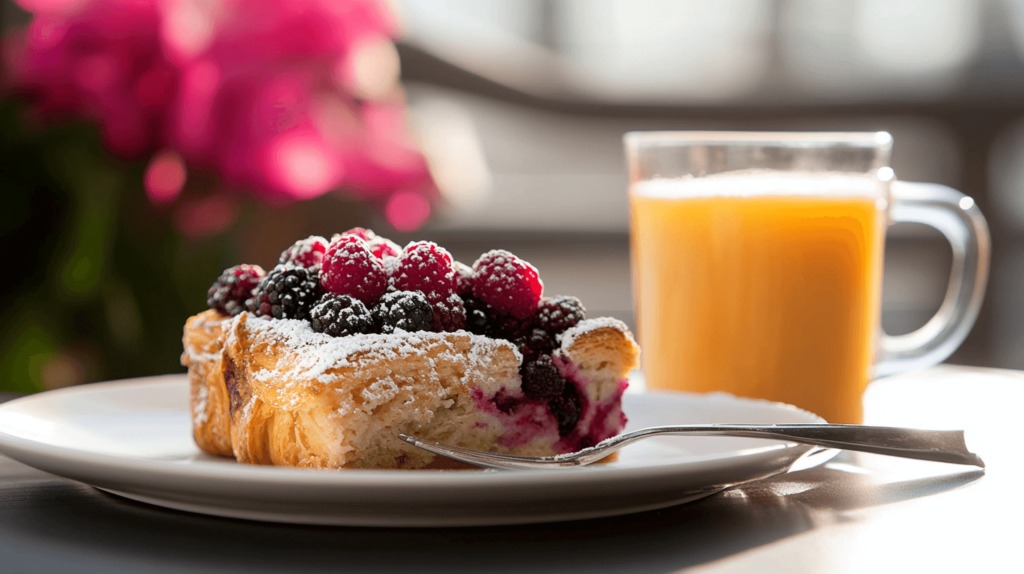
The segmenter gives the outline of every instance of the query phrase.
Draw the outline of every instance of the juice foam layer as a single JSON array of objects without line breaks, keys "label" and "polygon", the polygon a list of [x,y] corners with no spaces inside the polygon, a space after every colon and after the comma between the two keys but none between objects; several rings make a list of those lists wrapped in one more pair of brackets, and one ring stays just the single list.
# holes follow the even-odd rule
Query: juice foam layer
[{"label": "juice foam layer", "polygon": [[631,193],[636,196],[671,199],[702,197],[800,196],[843,197],[881,197],[883,193],[882,183],[869,175],[832,172],[789,172],[758,170],[741,170],[703,177],[659,178],[634,183],[631,187]]}]

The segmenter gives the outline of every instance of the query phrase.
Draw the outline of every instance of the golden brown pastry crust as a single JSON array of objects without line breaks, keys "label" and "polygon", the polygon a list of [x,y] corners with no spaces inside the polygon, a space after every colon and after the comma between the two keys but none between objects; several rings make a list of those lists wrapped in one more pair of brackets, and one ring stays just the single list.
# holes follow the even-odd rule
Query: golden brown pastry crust
[{"label": "golden brown pastry crust", "polygon": [[188,319],[184,328],[182,365],[188,368],[188,377],[190,384],[190,407],[192,419],[194,440],[203,451],[216,455],[234,457],[231,444],[229,403],[222,372],[223,327],[227,324],[228,317],[214,310],[208,310]]}]

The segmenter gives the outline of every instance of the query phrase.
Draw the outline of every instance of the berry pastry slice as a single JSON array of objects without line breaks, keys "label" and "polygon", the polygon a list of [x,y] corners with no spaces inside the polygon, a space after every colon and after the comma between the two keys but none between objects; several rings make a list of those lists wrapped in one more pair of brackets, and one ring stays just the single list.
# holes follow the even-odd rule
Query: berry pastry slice
[{"label": "berry pastry slice", "polygon": [[[266,275],[252,290],[257,310],[273,297],[269,312],[228,314],[225,309],[246,296],[234,287],[236,271],[228,270],[217,306],[188,320],[185,328],[183,364],[189,368],[194,437],[203,451],[236,458],[239,462],[319,468],[436,468],[451,464],[398,440],[398,433],[471,448],[537,456],[574,452],[621,432],[626,420],[620,404],[630,370],[637,366],[639,350],[625,324],[610,318],[586,319],[583,305],[574,297],[543,298],[540,276],[532,265],[505,251],[489,251],[471,268],[454,261],[444,249],[430,242],[412,243],[384,266],[363,237],[350,232],[334,237],[316,271],[287,262]],[[383,290],[380,270],[387,272]]]}]

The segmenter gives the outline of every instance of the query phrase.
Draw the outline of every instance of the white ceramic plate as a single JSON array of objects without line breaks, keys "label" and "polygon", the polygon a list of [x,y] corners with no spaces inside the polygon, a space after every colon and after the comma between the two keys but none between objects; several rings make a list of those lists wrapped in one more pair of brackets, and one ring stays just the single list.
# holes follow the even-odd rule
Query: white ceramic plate
[{"label": "white ceramic plate", "polygon": [[[143,502],[193,512],[258,520],[315,524],[385,526],[455,526],[509,524],[602,517],[662,508],[694,500],[729,486],[785,472],[797,460],[804,467],[825,461],[831,452],[789,443],[730,437],[670,437],[650,439],[624,449],[616,463],[556,471],[507,472],[485,471],[321,471],[244,465],[202,453],[192,442],[188,405],[188,387],[184,374],[88,385],[33,395],[0,405],[0,453],[31,466]],[[703,423],[822,423],[816,416],[791,406],[719,394],[627,393],[623,401],[631,429],[664,424]]]}]

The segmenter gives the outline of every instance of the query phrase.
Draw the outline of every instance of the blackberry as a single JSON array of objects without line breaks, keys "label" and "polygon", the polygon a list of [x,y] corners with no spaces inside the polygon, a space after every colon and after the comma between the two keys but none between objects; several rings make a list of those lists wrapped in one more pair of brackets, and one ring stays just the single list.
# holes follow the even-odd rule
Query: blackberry
[{"label": "blackberry", "polygon": [[561,396],[566,386],[566,382],[548,355],[542,355],[531,361],[525,361],[521,369],[523,394],[532,399],[548,399]]},{"label": "blackberry", "polygon": [[586,318],[586,310],[578,298],[570,296],[558,296],[543,299],[538,305],[535,321],[536,325],[553,335],[557,335],[574,326]]},{"label": "blackberry", "polygon": [[533,360],[542,355],[550,355],[554,348],[555,342],[552,336],[546,331],[542,329],[534,327],[525,333],[515,338],[512,343],[517,346],[525,361]]},{"label": "blackberry", "polygon": [[480,335],[489,335],[490,315],[492,312],[489,305],[471,296],[465,296],[463,300],[466,318],[466,329],[475,334]]},{"label": "blackberry", "polygon": [[431,331],[434,319],[433,309],[425,295],[418,291],[398,291],[390,293],[385,293],[373,310],[372,315],[377,331],[384,334],[391,334],[397,329],[408,331]]},{"label": "blackberry", "polygon": [[581,402],[577,391],[574,385],[570,384],[566,384],[562,395],[553,398],[549,400],[548,405],[549,410],[556,419],[560,435],[565,435],[571,432],[577,426],[581,412]]},{"label": "blackberry", "polygon": [[361,333],[374,333],[374,323],[370,312],[366,306],[359,300],[347,295],[336,295],[328,293],[323,295],[319,301],[311,310],[309,316],[311,325],[314,331],[337,337]]},{"label": "blackberry", "polygon": [[319,267],[308,268],[282,265],[278,265],[266,275],[254,292],[252,305],[257,315],[279,319],[307,319],[311,309],[319,299],[322,293],[318,279]]},{"label": "blackberry", "polygon": [[491,327],[491,337],[512,341],[526,333],[532,324],[529,320],[522,320],[510,315],[492,315],[490,323]]},{"label": "blackberry", "polygon": [[473,296],[464,296],[462,299],[465,310],[466,322],[466,329],[475,334],[482,335],[492,338],[512,341],[526,332],[530,325],[529,320],[521,320],[509,315],[499,315],[492,306]]},{"label": "blackberry", "polygon": [[247,265],[243,264],[225,269],[208,291],[207,304],[210,309],[214,309],[228,315],[237,315],[246,309],[245,304],[247,299],[251,297],[252,291],[266,274],[259,265]]},{"label": "blackberry", "polygon": [[432,306],[434,315],[433,330],[437,332],[454,332],[466,328],[466,313],[462,299],[455,294],[451,294],[447,300],[437,303],[433,303]]}]

